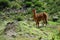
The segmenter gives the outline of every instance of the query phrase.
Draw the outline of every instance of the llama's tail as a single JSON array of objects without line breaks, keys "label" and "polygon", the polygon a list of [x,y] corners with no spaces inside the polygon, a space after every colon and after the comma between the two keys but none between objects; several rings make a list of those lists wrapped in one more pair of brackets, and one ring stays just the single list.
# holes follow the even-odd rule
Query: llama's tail
[{"label": "llama's tail", "polygon": [[47,22],[48,20],[48,16],[46,12],[43,12],[44,19],[46,24],[49,22]]},{"label": "llama's tail", "polygon": [[46,12],[43,12],[43,14],[44,16],[48,16]]}]

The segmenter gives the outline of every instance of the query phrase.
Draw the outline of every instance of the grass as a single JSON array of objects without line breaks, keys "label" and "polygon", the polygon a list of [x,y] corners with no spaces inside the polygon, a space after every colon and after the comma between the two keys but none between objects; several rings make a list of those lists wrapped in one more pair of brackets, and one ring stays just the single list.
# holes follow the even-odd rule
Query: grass
[{"label": "grass", "polygon": [[[14,38],[11,38],[7,36],[6,35],[6,38],[4,34],[2,34],[6,24],[9,22],[12,22],[10,20],[8,21],[3,21],[5,22],[1,21],[0,26],[0,30],[1,30],[0,32],[1,36],[0,34],[0,40],[39,40],[40,37],[42,37],[42,39],[47,40],[52,40],[52,36],[55,40],[59,40],[60,39],[59,36],[60,38],[59,34],[57,37],[57,35],[59,31],[56,29],[58,28],[54,28],[54,30],[51,26],[50,28],[50,24],[52,26],[56,26],[57,27],[58,22],[57,24],[57,22],[53,22],[49,21],[48,23],[49,23],[46,27],[38,28],[36,28],[35,22],[29,21],[20,21],[16,24],[18,24],[16,28],[16,31],[18,35]],[[43,31],[41,31],[42,28]],[[12,19],[12,21],[13,21],[13,20]]]}]

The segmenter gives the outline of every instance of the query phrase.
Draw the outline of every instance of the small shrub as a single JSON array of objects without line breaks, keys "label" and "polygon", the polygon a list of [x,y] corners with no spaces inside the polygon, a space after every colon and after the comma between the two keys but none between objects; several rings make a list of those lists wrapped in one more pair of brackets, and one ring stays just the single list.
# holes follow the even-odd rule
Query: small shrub
[{"label": "small shrub", "polygon": [[32,2],[26,2],[26,7],[31,7],[32,6]]},{"label": "small shrub", "polygon": [[5,9],[3,8],[9,7],[9,1],[3,0],[1,1],[0,2],[0,10]]},{"label": "small shrub", "polygon": [[35,4],[35,6],[41,7],[42,6],[41,2],[37,1]]},{"label": "small shrub", "polygon": [[16,9],[21,8],[20,4],[14,1],[12,2],[10,2],[10,8]]}]

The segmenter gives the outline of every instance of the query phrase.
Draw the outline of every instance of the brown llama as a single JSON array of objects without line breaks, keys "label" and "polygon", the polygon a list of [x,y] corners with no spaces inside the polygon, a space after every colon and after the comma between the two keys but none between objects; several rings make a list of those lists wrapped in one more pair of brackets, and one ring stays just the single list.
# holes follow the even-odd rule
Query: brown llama
[{"label": "brown llama", "polygon": [[39,21],[43,21],[44,24],[42,25],[46,24],[47,26],[47,13],[46,12],[42,12],[39,14],[37,14],[35,9],[32,10],[33,14],[33,18],[36,23],[36,24],[39,28]]}]

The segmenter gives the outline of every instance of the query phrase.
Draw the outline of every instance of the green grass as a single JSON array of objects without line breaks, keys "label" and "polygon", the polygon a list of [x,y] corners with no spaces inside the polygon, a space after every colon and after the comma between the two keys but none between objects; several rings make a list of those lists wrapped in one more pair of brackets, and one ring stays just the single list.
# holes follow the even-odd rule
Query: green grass
[{"label": "green grass", "polygon": [[[3,21],[5,22],[1,21],[0,26],[0,31],[1,29],[0,33],[1,35],[0,36],[0,40],[39,40],[40,36],[41,37],[43,38],[41,39],[52,40],[52,38],[53,36],[55,40],[59,40],[60,39],[59,36],[60,38],[59,34],[57,37],[57,35],[59,31],[58,32],[57,28],[54,28],[54,29],[48,26],[39,28],[36,28],[35,22],[31,21],[19,21],[17,27],[16,26],[16,31],[18,34],[19,35],[15,37],[17,38],[11,38],[7,36],[5,37],[7,38],[3,37],[6,35],[3,34],[2,34],[6,24],[8,23],[6,22],[12,22],[14,20],[10,21]],[[49,21],[48,23],[50,23],[48,25],[52,24],[50,25],[54,26],[57,26],[58,23],[57,22],[53,22]],[[42,28],[43,31],[41,31]]]},{"label": "green grass", "polygon": [[57,25],[59,23],[50,21],[48,23],[52,25]]}]

